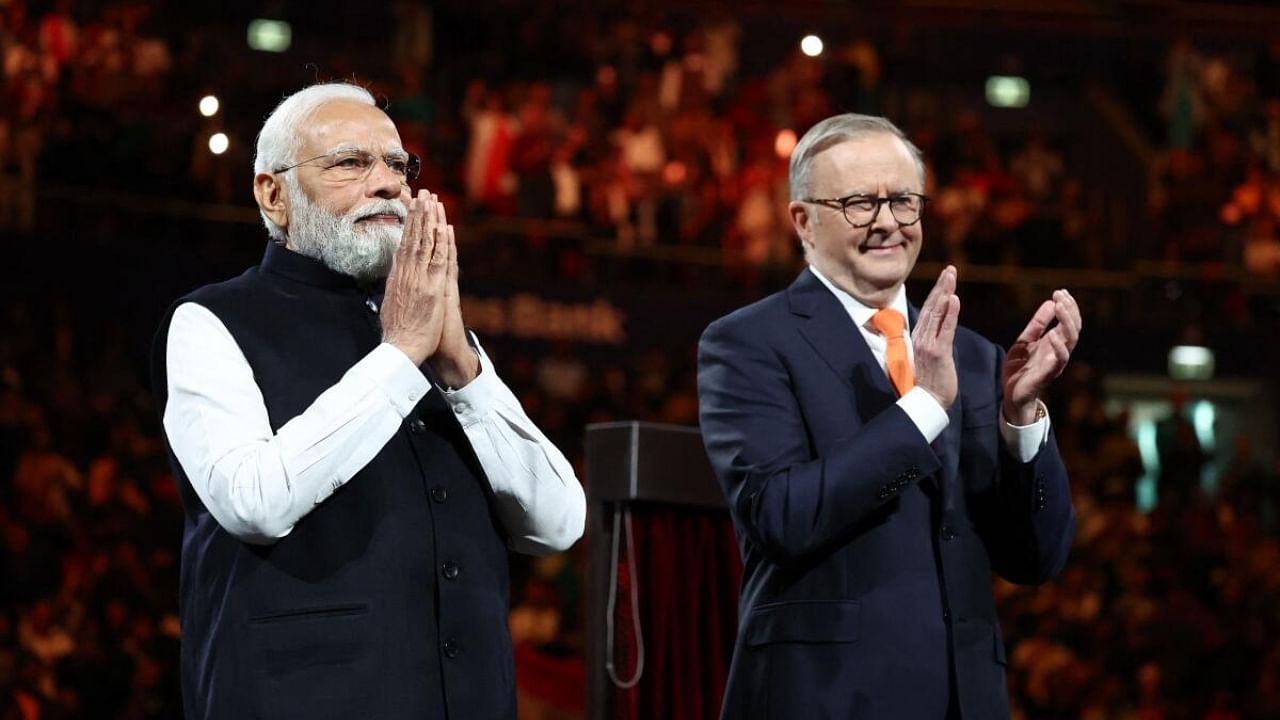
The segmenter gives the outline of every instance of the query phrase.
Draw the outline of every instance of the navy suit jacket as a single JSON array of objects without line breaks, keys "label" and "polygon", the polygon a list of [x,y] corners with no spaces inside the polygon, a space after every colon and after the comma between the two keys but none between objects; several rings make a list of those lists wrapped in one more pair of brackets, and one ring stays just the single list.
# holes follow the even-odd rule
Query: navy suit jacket
[{"label": "navy suit jacket", "polygon": [[739,629],[723,707],[724,718],[820,718],[900,720],[945,718],[951,699],[964,718],[986,720],[1010,716],[1004,674],[1006,659],[992,592],[993,572],[1017,584],[1043,583],[1065,564],[1075,525],[1066,472],[1052,436],[1030,463],[1019,463],[1005,447],[999,433],[1003,350],[975,333],[959,327],[953,344],[960,388],[945,432],[928,443],[901,408],[885,374],[839,300],[807,269],[789,288],[711,323],[700,341],[698,363],[701,431],[711,462],[726,494],[744,562]]}]

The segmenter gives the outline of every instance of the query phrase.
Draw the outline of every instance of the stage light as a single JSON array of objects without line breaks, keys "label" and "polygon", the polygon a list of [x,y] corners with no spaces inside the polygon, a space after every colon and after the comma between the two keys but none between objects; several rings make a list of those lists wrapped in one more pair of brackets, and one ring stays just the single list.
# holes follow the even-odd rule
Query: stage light
[{"label": "stage light", "polygon": [[992,76],[987,79],[985,89],[986,98],[989,104],[995,107],[1008,108],[1023,108],[1029,103],[1030,89],[1029,83],[1025,78],[1017,76]]},{"label": "stage light", "polygon": [[282,21],[262,19],[256,19],[249,22],[247,42],[250,48],[255,50],[278,53],[285,52],[291,45],[291,27],[289,23]]},{"label": "stage light", "polygon": [[1171,378],[1177,380],[1207,380],[1213,378],[1215,367],[1215,357],[1212,350],[1204,346],[1181,345],[1172,347],[1168,356],[1168,373]]},{"label": "stage light", "polygon": [[781,159],[789,159],[798,141],[795,132],[790,129],[783,129],[778,132],[775,138],[775,143],[774,147],[776,155]]},{"label": "stage light", "polygon": [[688,170],[685,164],[679,161],[670,161],[664,167],[662,171],[662,178],[664,183],[668,185],[679,185],[687,179],[688,174]]},{"label": "stage light", "polygon": [[824,44],[820,37],[813,35],[807,35],[802,39],[800,44],[802,52],[809,57],[816,57],[822,54],[824,48]]},{"label": "stage light", "polygon": [[598,68],[596,74],[596,81],[600,87],[609,88],[615,85],[617,81],[617,73],[616,69],[609,65],[605,65]]},{"label": "stage light", "polygon": [[219,101],[217,97],[212,95],[206,95],[199,102],[199,112],[206,117],[211,117],[217,113],[220,107]]},{"label": "stage light", "polygon": [[217,155],[223,154],[229,148],[229,139],[226,134],[219,132],[209,137],[208,146],[211,152]]},{"label": "stage light", "polygon": [[673,48],[673,37],[667,32],[660,31],[654,33],[650,39],[650,49],[657,57],[667,57]]}]

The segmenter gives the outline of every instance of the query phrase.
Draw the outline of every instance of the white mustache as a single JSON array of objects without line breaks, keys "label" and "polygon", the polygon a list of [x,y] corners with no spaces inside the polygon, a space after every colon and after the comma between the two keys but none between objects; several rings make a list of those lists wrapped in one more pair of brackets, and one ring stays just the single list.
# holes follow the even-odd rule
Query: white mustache
[{"label": "white mustache", "polygon": [[393,215],[397,217],[403,222],[407,216],[407,208],[400,200],[379,200],[350,212],[349,216],[359,220],[378,215]]}]

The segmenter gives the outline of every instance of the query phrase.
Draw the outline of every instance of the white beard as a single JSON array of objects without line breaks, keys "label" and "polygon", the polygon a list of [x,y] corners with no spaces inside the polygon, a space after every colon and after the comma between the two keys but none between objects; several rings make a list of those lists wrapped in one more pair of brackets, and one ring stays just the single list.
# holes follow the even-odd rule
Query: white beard
[{"label": "white beard", "polygon": [[333,271],[352,277],[362,282],[370,282],[384,278],[388,275],[393,257],[401,241],[402,225],[374,223],[358,226],[356,220],[375,214],[394,214],[404,220],[408,212],[400,200],[380,199],[339,215],[315,203],[298,187],[289,184],[288,189],[292,211],[288,234],[289,247],[300,254],[318,260]]}]

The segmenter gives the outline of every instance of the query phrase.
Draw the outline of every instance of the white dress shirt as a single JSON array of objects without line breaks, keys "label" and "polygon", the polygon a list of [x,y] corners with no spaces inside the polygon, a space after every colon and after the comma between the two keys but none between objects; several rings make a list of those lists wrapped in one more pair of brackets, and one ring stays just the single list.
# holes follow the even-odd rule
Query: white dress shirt
[{"label": "white dress shirt", "polygon": [[480,349],[481,372],[471,383],[455,391],[436,390],[409,358],[393,345],[382,343],[355,364],[305,410],[273,433],[263,397],[248,362],[226,326],[208,309],[190,301],[178,307],[172,317],[166,346],[168,399],[162,421],[171,447],[197,494],[216,521],[231,534],[249,543],[269,544],[287,535],[309,512],[341,488],[383,448],[426,392],[441,391],[457,416],[494,492],[496,509],[514,551],[534,554],[566,549],[583,534],[586,496],[569,462],[526,415],[515,396],[500,379],[487,355]]},{"label": "white dress shirt", "polygon": [[[838,299],[863,336],[882,370],[886,370],[887,339],[874,328],[870,319],[879,309],[863,304],[849,293],[837,287],[811,264],[808,268]],[[949,424],[949,418],[945,410],[931,393],[917,385],[899,398],[897,402],[929,443],[937,438]],[[1028,462],[1033,459],[1048,437],[1050,427],[1047,411],[1039,401],[1044,416],[1028,426],[1016,426],[1005,420],[998,424],[1006,445],[1021,462]],[[904,319],[909,318],[905,287],[901,285],[889,307],[901,313]],[[915,364],[911,337],[908,331],[904,336],[909,361],[914,371]]]}]

